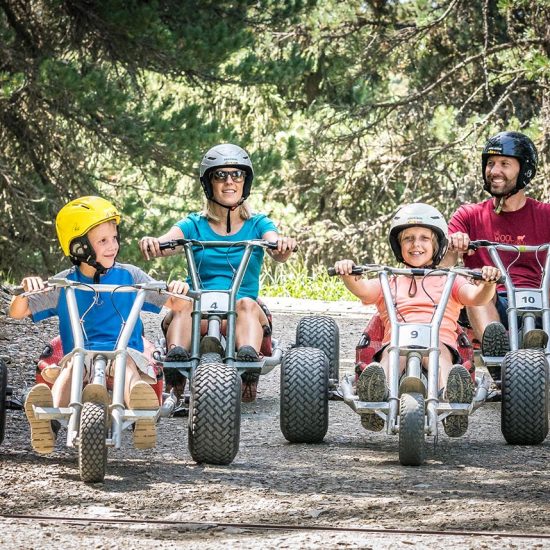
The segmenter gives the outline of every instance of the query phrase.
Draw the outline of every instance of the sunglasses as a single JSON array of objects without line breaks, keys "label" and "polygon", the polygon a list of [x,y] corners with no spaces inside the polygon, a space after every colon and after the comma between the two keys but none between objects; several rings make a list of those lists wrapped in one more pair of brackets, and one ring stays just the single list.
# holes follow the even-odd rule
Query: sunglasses
[{"label": "sunglasses", "polygon": [[213,173],[214,179],[220,181],[227,181],[229,177],[236,182],[242,181],[246,175],[246,172],[243,170],[226,171],[222,170],[218,170]]}]

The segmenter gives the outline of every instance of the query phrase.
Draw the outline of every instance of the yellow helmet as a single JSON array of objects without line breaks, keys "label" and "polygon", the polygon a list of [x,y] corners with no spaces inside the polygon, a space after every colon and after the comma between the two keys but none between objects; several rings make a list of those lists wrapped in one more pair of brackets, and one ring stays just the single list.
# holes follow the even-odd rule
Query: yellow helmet
[{"label": "yellow helmet", "polygon": [[93,253],[86,236],[91,229],[104,222],[114,220],[119,226],[121,218],[120,213],[114,205],[101,197],[93,196],[86,196],[74,200],[65,205],[58,213],[56,219],[56,231],[62,250],[66,256],[75,257],[79,260],[84,260]]}]

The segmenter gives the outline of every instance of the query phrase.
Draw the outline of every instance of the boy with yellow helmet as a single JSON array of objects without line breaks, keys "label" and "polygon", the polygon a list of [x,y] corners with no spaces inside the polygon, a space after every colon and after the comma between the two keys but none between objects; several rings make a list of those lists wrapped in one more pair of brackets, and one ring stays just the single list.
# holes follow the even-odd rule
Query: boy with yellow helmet
[{"label": "boy with yellow helmet", "polygon": [[[115,206],[101,197],[85,196],[70,202],[59,211],[56,220],[57,235],[64,254],[69,257],[74,266],[55,276],[89,284],[127,285],[150,282],[152,278],[135,266],[116,262],[120,246],[118,227],[122,218]],[[85,337],[85,348],[91,350],[114,350],[120,333],[121,317],[126,320],[135,298],[133,293],[115,293],[104,299],[98,294],[75,290]],[[74,346],[64,289],[54,289],[48,292],[32,293],[44,289],[46,285],[40,277],[32,276],[23,278],[22,287],[26,295],[15,296],[10,305],[9,316],[20,319],[30,316],[34,322],[58,315],[63,354],[67,356]],[[50,392],[47,384],[38,384],[30,390],[24,407],[31,427],[32,446],[38,453],[53,452],[55,439],[50,420],[36,419],[32,405],[62,407],[69,405],[72,370],[71,358],[66,358]],[[149,361],[143,356],[143,323],[139,320],[130,339],[126,369],[124,398],[128,408],[156,409],[159,405],[157,396],[150,384],[156,381],[155,374]],[[136,422],[134,433],[135,447],[146,448],[156,445],[156,428],[153,420],[145,419]],[[163,305],[175,310],[182,308],[183,301],[152,292],[147,294],[143,310],[159,313]],[[189,286],[181,281],[171,281],[168,291],[185,295]]]}]

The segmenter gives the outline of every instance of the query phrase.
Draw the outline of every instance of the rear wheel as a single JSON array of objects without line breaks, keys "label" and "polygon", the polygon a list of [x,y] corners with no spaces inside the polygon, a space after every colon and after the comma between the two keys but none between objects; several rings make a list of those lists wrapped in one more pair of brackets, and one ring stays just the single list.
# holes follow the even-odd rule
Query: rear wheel
[{"label": "rear wheel", "polygon": [[327,356],[320,349],[299,347],[290,349],[284,356],[281,368],[280,423],[282,433],[288,441],[296,443],[321,443],[328,429],[328,392],[329,368]]},{"label": "rear wheel", "polygon": [[337,323],[331,317],[317,316],[303,317],[299,323],[296,330],[296,347],[307,347],[320,349],[326,354],[329,364],[329,378],[338,381],[339,377],[339,329]]},{"label": "rear wheel", "polygon": [[190,453],[195,462],[225,465],[231,463],[238,452],[240,436],[240,426],[241,380],[236,368],[222,363],[201,363],[196,370],[191,385],[191,392],[189,413],[188,442]]},{"label": "rear wheel", "polygon": [[425,434],[424,430],[425,416],[425,410],[424,399],[422,395],[418,393],[405,393],[401,395],[400,404],[399,443],[399,460],[402,465],[406,465],[417,466],[423,463],[425,455]]},{"label": "rear wheel", "polygon": [[502,364],[502,392],[501,425],[502,433],[508,444],[530,445],[543,443],[548,433],[548,412],[549,384],[548,366],[543,349],[521,349],[507,353]]},{"label": "rear wheel", "polygon": [[107,433],[106,412],[106,405],[92,402],[85,402],[82,408],[80,423],[80,433],[78,450],[79,468],[81,479],[85,482],[100,482],[104,480],[106,470],[107,456],[106,437]]},{"label": "rear wheel", "polygon": [[3,442],[5,431],[6,405],[7,407],[7,368],[5,364],[0,359],[0,444]]}]

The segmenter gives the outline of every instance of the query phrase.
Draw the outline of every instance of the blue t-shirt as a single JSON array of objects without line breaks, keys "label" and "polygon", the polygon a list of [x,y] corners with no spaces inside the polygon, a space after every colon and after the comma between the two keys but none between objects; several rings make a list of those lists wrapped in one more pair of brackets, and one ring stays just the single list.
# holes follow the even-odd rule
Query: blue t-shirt
[{"label": "blue t-shirt", "polygon": [[[114,351],[123,323],[127,318],[137,295],[132,292],[100,292],[94,305],[96,294],[90,291],[76,290],[75,292],[80,318],[83,314],[84,345],[86,349],[93,350]],[[55,316],[59,316],[59,326],[64,355],[68,353],[74,348],[74,343],[67,305],[65,289],[55,289],[48,292],[29,295],[29,307],[34,322]],[[140,269],[132,265],[115,263],[113,267],[100,277],[100,284],[119,285],[151,282],[152,278]],[[143,310],[158,313],[167,299],[165,295],[153,292],[147,292]],[[143,325],[141,319],[138,319],[128,344],[133,349],[143,352]],[[65,278],[87,284],[93,284],[93,278],[85,277],[77,266],[59,273],[56,277]]]},{"label": "blue t-shirt", "polygon": [[[193,248],[202,288],[209,290],[222,290],[229,289],[244,252],[244,247],[226,248],[209,248],[202,250],[197,247]],[[240,230],[235,235],[222,236],[215,232],[210,226],[206,217],[201,214],[195,213],[176,223],[186,239],[225,241],[231,242],[254,239],[261,239],[269,231],[278,232],[274,223],[266,216],[262,214],[256,214],[244,222]],[[237,294],[237,298],[248,297],[254,299],[258,298],[260,273],[264,256],[264,249],[260,247],[254,247],[240,288]]]}]

